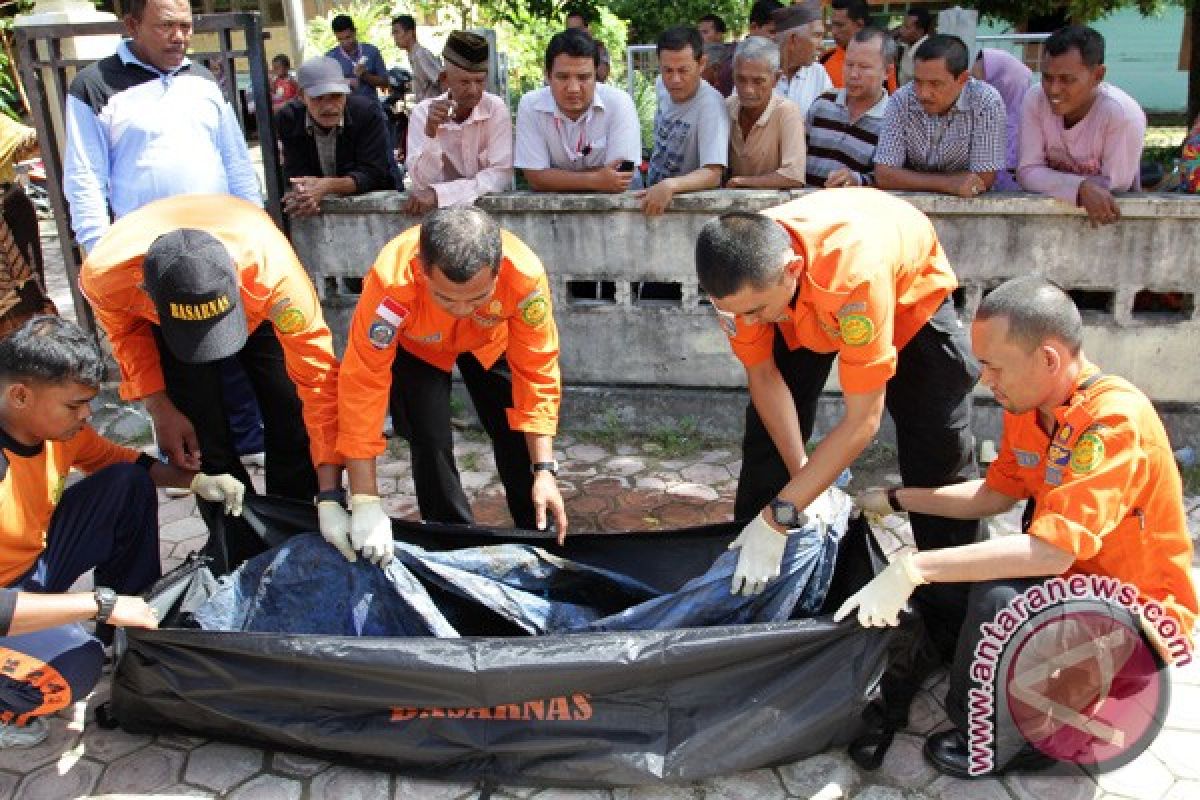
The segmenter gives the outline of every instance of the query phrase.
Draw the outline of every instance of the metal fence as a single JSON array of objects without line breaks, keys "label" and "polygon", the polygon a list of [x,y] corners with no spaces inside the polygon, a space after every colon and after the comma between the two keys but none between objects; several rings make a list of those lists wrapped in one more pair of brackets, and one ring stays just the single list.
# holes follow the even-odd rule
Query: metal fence
[{"label": "metal fence", "polygon": [[[45,166],[47,186],[77,316],[81,324],[94,330],[93,316],[78,287],[81,254],[71,232],[62,178],[64,144],[55,121],[62,119],[69,85],[76,73],[94,61],[64,56],[64,42],[76,37],[122,35],[126,29],[120,21],[15,27],[16,53],[22,81],[27,92]],[[281,195],[282,178],[276,146],[261,18],[257,12],[196,15],[192,26],[195,33],[215,33],[218,44],[216,51],[190,53],[194,61],[210,60],[222,65],[226,78],[221,85],[226,97],[237,111],[245,131],[250,107],[261,143],[267,210],[282,228]],[[244,105],[239,97],[237,62],[241,58],[248,64],[250,96]],[[243,43],[235,46],[235,34]]]}]

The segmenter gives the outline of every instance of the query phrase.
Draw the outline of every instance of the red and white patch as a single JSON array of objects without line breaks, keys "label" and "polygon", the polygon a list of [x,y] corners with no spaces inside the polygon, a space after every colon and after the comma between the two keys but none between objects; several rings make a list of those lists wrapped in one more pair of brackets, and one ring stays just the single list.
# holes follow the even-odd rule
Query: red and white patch
[{"label": "red and white patch", "polygon": [[409,309],[405,306],[389,297],[384,297],[375,310],[376,315],[394,327],[398,328],[402,326],[409,313]]}]

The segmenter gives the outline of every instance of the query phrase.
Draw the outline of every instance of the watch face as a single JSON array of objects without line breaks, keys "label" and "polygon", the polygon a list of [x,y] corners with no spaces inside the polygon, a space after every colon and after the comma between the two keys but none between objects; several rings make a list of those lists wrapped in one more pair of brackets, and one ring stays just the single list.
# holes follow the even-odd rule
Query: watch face
[{"label": "watch face", "polygon": [[786,526],[795,526],[797,519],[797,513],[795,505],[786,501],[774,500],[771,504],[771,509],[777,523]]}]

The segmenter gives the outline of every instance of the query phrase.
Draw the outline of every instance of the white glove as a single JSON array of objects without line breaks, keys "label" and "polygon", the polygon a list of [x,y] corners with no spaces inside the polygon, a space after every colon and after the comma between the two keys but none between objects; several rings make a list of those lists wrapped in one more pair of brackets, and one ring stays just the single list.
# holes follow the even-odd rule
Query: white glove
[{"label": "white glove", "polygon": [[858,607],[858,620],[863,627],[897,626],[899,613],[906,605],[908,600],[917,586],[927,583],[914,563],[912,552],[905,552],[859,591],[847,599],[834,615],[834,621],[838,623]]},{"label": "white glove", "polygon": [[788,538],[787,534],[778,531],[771,527],[761,513],[748,524],[734,541],[729,544],[728,549],[741,548],[731,587],[731,593],[749,596],[761,593],[770,580],[778,576]]},{"label": "white glove", "polygon": [[356,494],[351,497],[351,522],[350,535],[353,548],[361,553],[364,559],[380,566],[386,566],[394,556],[392,527],[390,518],[383,511],[380,498],[374,495]]},{"label": "white glove", "polygon": [[897,513],[892,507],[887,496],[887,489],[882,487],[872,487],[859,492],[854,499],[854,505],[866,513],[882,516],[887,516]]},{"label": "white glove", "polygon": [[208,475],[198,472],[194,477],[189,488],[194,494],[208,501],[223,503],[225,514],[233,516],[241,516],[245,491],[245,486],[230,474]]},{"label": "white glove", "polygon": [[337,501],[318,501],[317,506],[319,529],[322,536],[342,554],[349,562],[353,562],[357,559],[351,539],[351,516]]}]

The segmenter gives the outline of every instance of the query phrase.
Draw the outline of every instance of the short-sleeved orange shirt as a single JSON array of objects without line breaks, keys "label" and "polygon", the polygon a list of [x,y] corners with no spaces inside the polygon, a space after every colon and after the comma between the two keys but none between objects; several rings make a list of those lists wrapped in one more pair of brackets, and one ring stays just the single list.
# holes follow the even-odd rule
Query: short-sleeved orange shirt
[{"label": "short-sleeved orange shirt", "polygon": [[48,441],[37,447],[19,446],[0,430],[0,445],[8,462],[4,477],[0,481],[0,586],[9,586],[31,568],[45,548],[50,519],[62,495],[67,475],[73,467],[91,473],[115,463],[134,462],[139,455],[137,451],[118,445],[102,437],[86,425],[80,432],[67,441]]},{"label": "short-sleeved orange shirt", "polygon": [[263,210],[239,198],[220,195],[182,195],[157,200],[122,218],[109,229],[82,266],[80,284],[110,340],[121,372],[121,395],[126,399],[141,399],[165,388],[153,326],[158,324],[157,309],[142,287],[142,264],[147,249],[162,234],[181,228],[195,228],[209,233],[228,248],[238,273],[241,297],[249,331],[270,320],[282,347],[286,369],[300,397],[314,465],[342,463],[335,450],[337,415],[337,361],[333,354],[332,335],[325,322],[315,287],[285,236]]},{"label": "short-sleeved orange shirt", "polygon": [[1187,527],[1181,480],[1163,424],[1149,400],[1136,387],[1121,378],[1097,375],[1096,367],[1088,364],[1079,381],[1095,380],[1077,391],[1069,402],[1055,411],[1057,428],[1052,437],[1038,425],[1036,410],[1015,416],[1006,412],[999,456],[986,473],[987,486],[1013,498],[1032,498],[1037,505],[1027,532],[1076,556],[1070,572],[1110,576],[1137,587],[1143,596],[1158,601],[1190,632],[1197,614],[1197,598],[1190,572],[1193,550]]},{"label": "short-sleeved orange shirt", "polygon": [[871,188],[844,188],[813,193],[764,212],[788,231],[794,251],[804,259],[797,265],[798,293],[788,320],[773,324],[748,324],[738,317],[730,340],[735,354],[749,368],[770,359],[776,329],[791,349],[805,348],[821,353],[838,352],[840,385],[845,393],[865,393],[881,388],[895,374],[898,353],[928,321],[958,283],[928,218],[908,202]]},{"label": "short-sleeved orange shirt", "polygon": [[417,250],[420,226],[408,229],[383,247],[367,276],[350,327],[340,375],[338,451],[346,458],[371,458],[384,451],[385,444],[380,432],[387,407],[397,346],[424,361],[449,373],[459,355],[470,351],[488,369],[504,354],[512,373],[513,405],[506,413],[512,430],[552,435],[556,432],[562,382],[558,366],[559,343],[545,270],[537,256],[515,236],[502,230],[502,259],[492,297],[468,318],[455,318],[433,300]]}]

